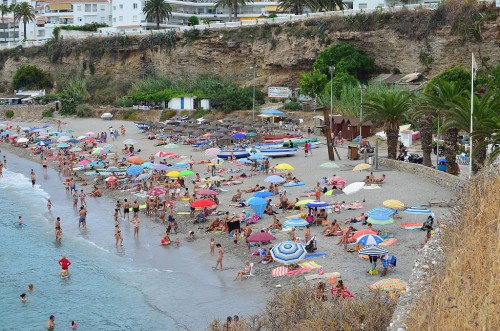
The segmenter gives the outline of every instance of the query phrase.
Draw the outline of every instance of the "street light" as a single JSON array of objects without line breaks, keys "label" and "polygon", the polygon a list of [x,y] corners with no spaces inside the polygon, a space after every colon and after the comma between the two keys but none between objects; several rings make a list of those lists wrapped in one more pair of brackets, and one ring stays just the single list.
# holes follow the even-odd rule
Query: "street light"
[{"label": "street light", "polygon": [[361,96],[360,113],[360,132],[359,130],[360,136],[360,144],[361,146],[362,132],[362,128],[363,110],[363,90],[366,89],[366,86],[362,84],[359,84],[359,88],[361,92]]},{"label": "street light", "polygon": [[254,62],[253,66],[250,67],[250,69],[253,69],[253,94],[252,111],[252,117],[254,122],[255,120],[255,103],[256,85],[256,63]]},{"label": "street light", "polygon": [[335,70],[335,66],[330,66],[328,67],[330,74],[331,78],[331,82],[330,99],[330,115],[333,115],[333,74]]}]

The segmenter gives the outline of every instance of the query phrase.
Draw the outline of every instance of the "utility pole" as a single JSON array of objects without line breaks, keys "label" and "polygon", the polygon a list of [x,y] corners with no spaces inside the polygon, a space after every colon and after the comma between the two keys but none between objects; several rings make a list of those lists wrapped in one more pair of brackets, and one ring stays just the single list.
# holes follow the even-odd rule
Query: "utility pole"
[{"label": "utility pole", "polygon": [[335,158],[333,150],[333,143],[331,137],[331,132],[330,119],[328,113],[327,107],[323,107],[324,120],[325,126],[324,125],[326,138],[327,143],[328,155],[330,161],[335,161]]}]

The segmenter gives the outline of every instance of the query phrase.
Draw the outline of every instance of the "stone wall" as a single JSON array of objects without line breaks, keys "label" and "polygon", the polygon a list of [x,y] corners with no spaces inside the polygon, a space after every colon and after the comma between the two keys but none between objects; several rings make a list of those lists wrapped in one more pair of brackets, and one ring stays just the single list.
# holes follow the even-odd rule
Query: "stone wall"
[{"label": "stone wall", "polygon": [[378,158],[379,165],[386,166],[395,169],[408,172],[413,174],[427,178],[431,180],[439,185],[447,188],[457,193],[461,192],[467,185],[467,181],[462,178],[458,176],[453,175],[428,167],[418,164],[411,163],[398,161],[385,158]]}]

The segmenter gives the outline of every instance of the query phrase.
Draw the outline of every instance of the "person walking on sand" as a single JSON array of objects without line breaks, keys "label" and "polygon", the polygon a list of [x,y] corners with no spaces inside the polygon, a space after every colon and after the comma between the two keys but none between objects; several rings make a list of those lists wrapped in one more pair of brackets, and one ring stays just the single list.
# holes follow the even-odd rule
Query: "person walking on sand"
[{"label": "person walking on sand", "polygon": [[[31,176],[32,187],[34,187],[36,182],[36,177],[35,173],[33,169],[31,169],[30,178]],[[5,162],[4,163],[5,165]]]},{"label": "person walking on sand", "polygon": [[139,234],[139,232],[140,220],[138,215],[135,215],[133,219],[134,227],[134,238],[138,238]]},{"label": "person walking on sand", "polygon": [[217,268],[220,264],[220,269],[222,272],[223,268],[223,263],[222,265],[223,259],[224,251],[221,244],[219,243],[217,243],[216,246],[218,249],[218,253],[217,260],[215,268],[216,271],[217,269]]},{"label": "person walking on sand", "polygon": [[210,241],[210,253],[213,257],[215,250],[215,239],[212,237]]}]

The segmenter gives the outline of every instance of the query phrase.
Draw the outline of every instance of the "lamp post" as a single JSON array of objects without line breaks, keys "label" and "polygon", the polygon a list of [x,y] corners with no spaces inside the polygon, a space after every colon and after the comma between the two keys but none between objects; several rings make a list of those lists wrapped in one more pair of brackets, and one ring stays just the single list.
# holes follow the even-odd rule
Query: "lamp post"
[{"label": "lamp post", "polygon": [[256,85],[256,63],[254,63],[252,67],[249,68],[252,69],[253,69],[253,94],[252,111],[252,118],[254,122],[255,120],[255,103]]},{"label": "lamp post", "polygon": [[366,87],[365,85],[361,84],[360,83],[359,88],[361,93],[360,106],[360,132],[359,130],[360,138],[360,144],[361,146],[362,132],[362,128],[363,110],[363,91]]},{"label": "lamp post", "polygon": [[330,99],[330,114],[332,117],[333,113],[333,75],[335,70],[335,66],[329,66],[328,68],[330,73],[331,79]]}]

